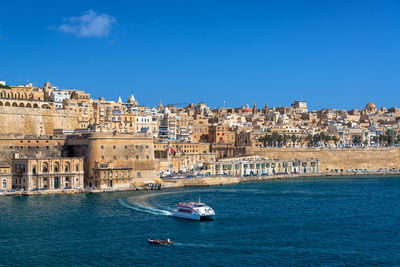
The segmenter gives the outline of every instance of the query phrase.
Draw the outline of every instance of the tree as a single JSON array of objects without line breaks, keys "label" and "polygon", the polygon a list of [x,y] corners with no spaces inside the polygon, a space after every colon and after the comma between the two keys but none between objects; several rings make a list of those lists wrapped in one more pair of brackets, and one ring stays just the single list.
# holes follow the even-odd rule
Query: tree
[{"label": "tree", "polygon": [[379,137],[377,136],[373,136],[372,138],[375,144],[378,144],[379,142]]},{"label": "tree", "polygon": [[332,139],[334,141],[335,145],[337,145],[338,139],[338,137],[337,136],[333,136]]},{"label": "tree", "polygon": [[297,145],[296,144],[296,142],[297,138],[295,134],[292,134],[291,138],[290,138],[292,142],[293,146]]}]

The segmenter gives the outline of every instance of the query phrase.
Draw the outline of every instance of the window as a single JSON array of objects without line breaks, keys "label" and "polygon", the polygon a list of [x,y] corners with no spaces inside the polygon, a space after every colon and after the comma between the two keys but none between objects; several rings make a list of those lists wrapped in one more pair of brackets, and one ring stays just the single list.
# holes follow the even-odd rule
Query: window
[{"label": "window", "polygon": [[117,146],[113,145],[113,149],[116,149],[116,147]]},{"label": "window", "polygon": [[59,163],[56,162],[54,166],[54,172],[58,172],[59,170]]},{"label": "window", "polygon": [[76,172],[80,171],[79,170],[79,165],[77,163],[76,168]]},{"label": "window", "polygon": [[42,168],[43,172],[48,172],[48,165],[45,161],[45,164],[44,162]]},{"label": "window", "polygon": [[124,176],[124,172],[122,170],[121,174],[121,178],[125,177]]},{"label": "window", "polygon": [[69,172],[70,170],[70,164],[68,163],[66,163],[65,168],[65,172]]},{"label": "window", "polygon": [[104,149],[104,147],[105,146],[101,145],[101,149]]},{"label": "window", "polygon": [[36,174],[36,166],[37,165],[33,166],[32,171],[33,174]]},{"label": "window", "polygon": [[106,172],[103,172],[103,178],[106,178]]},{"label": "window", "polygon": [[3,181],[3,188],[7,188],[7,182],[5,178]]}]

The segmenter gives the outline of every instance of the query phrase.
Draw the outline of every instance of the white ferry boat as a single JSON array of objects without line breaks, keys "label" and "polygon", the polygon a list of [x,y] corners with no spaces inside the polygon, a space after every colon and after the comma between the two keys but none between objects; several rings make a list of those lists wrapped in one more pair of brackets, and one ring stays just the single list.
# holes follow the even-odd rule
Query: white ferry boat
[{"label": "white ferry boat", "polygon": [[210,207],[203,203],[199,200],[198,202],[180,203],[177,205],[177,209],[174,211],[173,216],[176,217],[195,220],[214,220],[215,218],[215,214],[214,210]]}]

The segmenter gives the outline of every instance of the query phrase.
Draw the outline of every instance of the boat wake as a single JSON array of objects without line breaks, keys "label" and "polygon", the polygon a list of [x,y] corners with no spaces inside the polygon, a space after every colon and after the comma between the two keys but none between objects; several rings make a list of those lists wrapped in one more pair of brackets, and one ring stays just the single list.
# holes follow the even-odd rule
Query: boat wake
[{"label": "boat wake", "polygon": [[[182,194],[208,192],[230,193],[239,191],[236,189],[204,189],[200,190],[198,189],[196,190],[175,191],[169,192],[161,192],[146,194],[140,196],[128,197],[125,201],[119,198],[119,203],[127,208],[142,212],[145,212],[150,214],[157,215],[171,216],[174,210],[170,207],[164,205],[157,202],[155,196],[169,195],[174,194]],[[242,191],[248,191],[246,190],[239,190]]]},{"label": "boat wake", "polygon": [[155,215],[161,215],[168,216],[172,215],[172,212],[165,210],[158,209],[147,206],[144,206],[134,202],[134,205],[126,203],[126,202],[121,199],[119,199],[119,203],[123,206],[128,208],[131,209],[141,212],[149,213]]},{"label": "boat wake", "polygon": [[190,247],[202,247],[206,248],[210,247],[214,247],[214,245],[208,244],[199,244],[183,243],[175,242],[174,244],[175,246]]}]

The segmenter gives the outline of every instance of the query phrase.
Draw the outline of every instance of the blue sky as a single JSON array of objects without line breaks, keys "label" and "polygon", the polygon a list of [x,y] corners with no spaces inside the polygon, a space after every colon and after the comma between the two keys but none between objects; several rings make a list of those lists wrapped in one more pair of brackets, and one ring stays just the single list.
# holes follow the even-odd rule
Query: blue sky
[{"label": "blue sky", "polygon": [[308,100],[310,108],[336,107],[345,109],[360,108],[372,100],[377,106],[399,107],[400,87],[400,1],[383,0],[280,1],[154,1],[150,0],[130,1],[2,1],[0,21],[0,80],[5,80],[10,84],[24,83],[27,79],[39,85],[48,80],[61,88],[83,89],[96,98],[102,96],[115,101],[120,94],[125,100],[132,91],[142,105],[156,106],[161,99],[164,104],[205,102],[212,106],[222,106],[225,99],[229,106],[253,105],[254,100],[262,107],[267,101],[270,106],[288,106],[296,99]]}]

